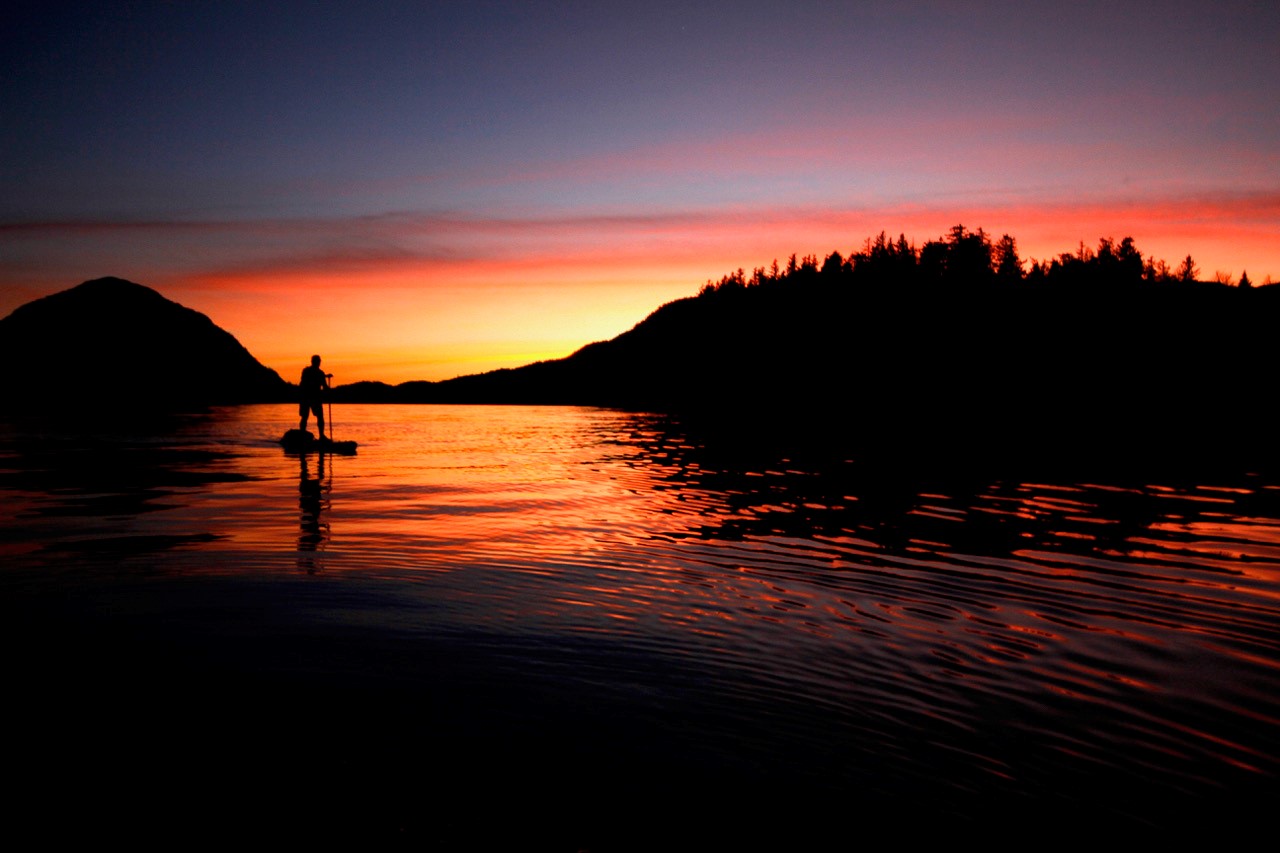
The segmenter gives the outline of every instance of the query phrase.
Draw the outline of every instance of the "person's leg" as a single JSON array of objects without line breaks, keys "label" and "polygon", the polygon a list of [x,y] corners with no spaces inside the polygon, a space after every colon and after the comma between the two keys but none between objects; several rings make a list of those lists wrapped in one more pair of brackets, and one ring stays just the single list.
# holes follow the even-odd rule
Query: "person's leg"
[{"label": "person's leg", "polygon": [[324,429],[323,406],[323,402],[316,402],[313,407],[313,411],[316,417],[317,426],[319,434],[319,437],[323,439],[325,434]]},{"label": "person's leg", "polygon": [[299,430],[305,431],[307,426],[309,405],[304,401],[299,403],[299,415],[300,419],[299,426]]}]

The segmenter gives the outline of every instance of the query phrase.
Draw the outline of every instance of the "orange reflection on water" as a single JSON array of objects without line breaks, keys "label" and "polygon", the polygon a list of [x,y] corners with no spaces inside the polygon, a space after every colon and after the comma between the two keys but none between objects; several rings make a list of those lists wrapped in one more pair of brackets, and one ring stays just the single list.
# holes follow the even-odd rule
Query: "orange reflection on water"
[{"label": "orange reflection on water", "polygon": [[[1066,485],[922,478],[888,467],[771,457],[754,446],[740,456],[656,416],[563,407],[335,406],[337,435],[361,444],[353,458],[285,455],[274,439],[296,423],[296,407],[243,407],[193,417],[176,438],[182,461],[104,521],[69,494],[13,498],[37,533],[20,532],[4,517],[2,542],[27,542],[12,559],[44,578],[73,555],[87,577],[220,572],[253,603],[265,588],[286,589],[286,625],[359,628],[372,659],[394,649],[444,649],[450,658],[471,658],[483,686],[512,691],[514,716],[540,707],[544,684],[582,704],[634,708],[665,723],[711,705],[753,737],[785,711],[821,709],[840,725],[814,735],[824,766],[832,742],[887,743],[894,752],[924,731],[953,756],[974,756],[956,775],[967,786],[976,772],[1027,781],[1028,766],[1053,754],[1080,756],[1067,770],[1138,766],[1175,777],[1187,755],[1209,776],[1246,767],[1273,768],[1280,666],[1280,505],[1265,487]],[[85,550],[86,539],[104,532],[132,540],[178,541],[126,560]],[[803,744],[814,730],[804,715],[792,729]],[[789,763],[797,743],[783,740],[778,767]],[[911,765],[908,773],[927,777],[933,767]]]},{"label": "orange reflection on water", "polygon": [[[695,446],[626,412],[550,407],[345,406],[337,413],[340,435],[361,442],[357,457],[330,459],[323,571],[392,578],[426,586],[433,600],[486,630],[585,635],[707,650],[734,658],[759,652],[805,661],[839,683],[871,678],[888,660],[938,685],[1029,680],[1054,693],[1104,702],[1120,688],[1145,693],[1170,687],[1152,674],[1170,654],[1237,633],[1245,639],[1219,652],[1234,665],[1258,667],[1248,656],[1260,617],[1249,612],[1277,599],[1280,525],[1266,519],[1210,517],[1233,492],[1195,489],[998,484],[972,495],[926,488],[889,503],[858,492],[856,479],[838,486],[839,500],[806,492],[816,478],[795,465],[771,464],[730,473],[732,459],[706,465]],[[274,529],[279,549],[300,546],[299,489],[307,470],[264,440],[260,453],[236,463],[247,473],[276,472],[282,525],[258,528],[256,546]],[[1108,514],[1107,498],[1141,503],[1155,518]],[[282,433],[294,415],[283,407],[252,412],[253,430],[274,417]],[[247,540],[235,533],[207,548],[244,548]],[[261,480],[230,489],[237,494],[265,493]],[[974,528],[997,533],[991,540],[972,539]],[[245,513],[262,515],[261,499]],[[824,525],[806,536],[805,524]]]}]

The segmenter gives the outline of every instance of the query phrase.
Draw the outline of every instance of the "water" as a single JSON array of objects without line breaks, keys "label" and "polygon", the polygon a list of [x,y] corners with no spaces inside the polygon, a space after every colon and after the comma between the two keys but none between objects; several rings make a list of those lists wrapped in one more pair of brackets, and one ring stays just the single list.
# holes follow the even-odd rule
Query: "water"
[{"label": "water", "polygon": [[88,807],[95,831],[204,833],[218,827],[266,826],[287,836],[387,838],[469,849],[501,837],[557,849],[814,837],[846,825],[901,829],[904,808],[923,829],[979,832],[1031,822],[1043,828],[1239,826],[1274,806],[1280,760],[1280,480],[1263,471],[1053,474],[926,467],[885,459],[709,432],[657,415],[561,407],[345,406],[336,437],[360,442],[356,457],[286,456],[271,440],[295,423],[287,406],[231,408],[85,433],[35,417],[0,424],[0,542],[9,688],[31,808],[54,823]]}]

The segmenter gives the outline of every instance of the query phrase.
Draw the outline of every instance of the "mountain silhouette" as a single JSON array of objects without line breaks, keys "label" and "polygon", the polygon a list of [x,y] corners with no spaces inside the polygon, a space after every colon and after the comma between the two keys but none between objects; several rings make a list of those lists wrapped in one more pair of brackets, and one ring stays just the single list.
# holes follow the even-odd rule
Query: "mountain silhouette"
[{"label": "mountain silhouette", "polygon": [[[1180,274],[1132,249],[1132,241],[1102,241],[1096,254],[1083,249],[1023,271],[1011,237],[996,244],[957,225],[948,238],[916,247],[879,238],[854,257],[792,258],[785,269],[738,271],[692,296],[665,304],[632,329],[610,340],[589,344],[566,358],[435,382],[357,383],[333,389],[335,402],[568,404],[673,412],[746,436],[780,432],[803,441],[884,447],[943,456],[993,452],[1072,456],[1227,457],[1272,446],[1269,394],[1275,370],[1274,331],[1280,318],[1280,286],[1240,287],[1195,280],[1189,255]],[[293,400],[297,391],[206,318],[142,286],[118,279],[100,279],[25,305],[0,322],[0,354],[10,369],[0,385],[0,405],[76,406],[88,400],[159,406]]]},{"label": "mountain silhouette", "polygon": [[0,384],[0,405],[8,407],[68,408],[87,403],[120,403],[133,407],[162,408],[291,399],[291,387],[274,371],[260,364],[231,334],[215,325],[207,316],[169,300],[147,287],[118,278],[100,278],[21,306],[0,321],[0,357],[7,368]]},{"label": "mountain silhouette", "polygon": [[844,440],[947,454],[978,452],[1123,456],[1130,453],[1213,456],[1271,442],[1265,390],[1273,383],[1273,330],[1280,319],[1280,287],[1240,288],[1211,283],[1167,280],[1116,282],[1085,272],[1039,281],[891,276],[882,281],[852,275],[848,267],[808,263],[750,286],[739,273],[693,297],[673,301],[613,340],[590,344],[563,359],[432,383],[362,384],[337,388],[334,399],[399,402],[568,404],[680,412],[747,433],[784,430],[801,439]]}]

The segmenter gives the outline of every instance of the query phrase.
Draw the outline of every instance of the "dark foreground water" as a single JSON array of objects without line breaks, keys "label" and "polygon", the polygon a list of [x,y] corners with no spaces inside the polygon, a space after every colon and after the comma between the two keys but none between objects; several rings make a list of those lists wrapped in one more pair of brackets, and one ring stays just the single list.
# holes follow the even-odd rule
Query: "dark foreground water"
[{"label": "dark foreground water", "polygon": [[290,457],[271,442],[292,424],[288,406],[233,408],[83,432],[41,417],[0,422],[0,588],[5,648],[7,820],[36,827],[41,838],[130,836],[185,842],[206,837],[397,842],[419,849],[793,848],[855,849],[881,838],[970,837],[999,847],[1103,829],[1167,833],[1208,829],[1221,841],[1272,816],[1280,780],[1280,482],[1265,465],[1194,474],[1172,463],[1164,471],[986,469],[750,440],[750,427],[709,435],[657,416],[548,407],[343,407],[336,437],[361,442],[357,457]]}]

